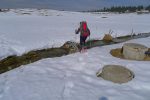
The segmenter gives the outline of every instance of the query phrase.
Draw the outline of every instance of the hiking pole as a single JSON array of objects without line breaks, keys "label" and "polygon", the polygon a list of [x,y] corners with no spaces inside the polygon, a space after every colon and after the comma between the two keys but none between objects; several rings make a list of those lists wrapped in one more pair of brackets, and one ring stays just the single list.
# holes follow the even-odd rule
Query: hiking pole
[{"label": "hiking pole", "polygon": [[91,39],[90,34],[89,37],[90,47],[91,49]]},{"label": "hiking pole", "polygon": [[76,33],[75,36],[75,42],[78,42],[77,35]]},{"label": "hiking pole", "polygon": [[77,30],[75,30],[75,38],[74,36],[75,42],[77,42],[77,33],[76,35]]}]

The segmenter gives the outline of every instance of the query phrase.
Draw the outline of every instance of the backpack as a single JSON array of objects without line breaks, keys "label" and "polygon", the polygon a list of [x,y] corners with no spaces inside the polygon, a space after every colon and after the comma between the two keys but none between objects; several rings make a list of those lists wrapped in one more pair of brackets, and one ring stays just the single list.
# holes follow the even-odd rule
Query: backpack
[{"label": "backpack", "polygon": [[89,28],[88,30],[87,24],[84,20],[82,23],[81,21],[81,28],[80,26],[81,30],[81,36],[86,37],[90,35]]}]

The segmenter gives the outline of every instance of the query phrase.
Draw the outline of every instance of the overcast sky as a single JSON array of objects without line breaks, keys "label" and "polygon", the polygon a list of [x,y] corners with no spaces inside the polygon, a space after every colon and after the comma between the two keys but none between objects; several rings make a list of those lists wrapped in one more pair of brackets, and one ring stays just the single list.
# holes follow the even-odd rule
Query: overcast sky
[{"label": "overcast sky", "polygon": [[150,0],[0,0],[0,8],[46,8],[62,10],[77,10],[75,11],[84,10],[95,9],[100,8],[119,5],[150,5]]}]

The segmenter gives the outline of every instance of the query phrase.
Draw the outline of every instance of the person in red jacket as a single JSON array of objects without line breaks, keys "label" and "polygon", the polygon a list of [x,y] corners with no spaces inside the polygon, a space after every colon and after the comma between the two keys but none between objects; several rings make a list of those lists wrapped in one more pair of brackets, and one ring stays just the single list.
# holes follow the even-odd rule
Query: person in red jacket
[{"label": "person in red jacket", "polygon": [[90,36],[90,31],[87,25],[87,22],[86,21],[82,21],[81,23],[80,21],[80,27],[76,30],[76,34],[79,34],[80,31],[80,44],[81,48],[84,48],[85,44],[85,42],[88,36]]}]

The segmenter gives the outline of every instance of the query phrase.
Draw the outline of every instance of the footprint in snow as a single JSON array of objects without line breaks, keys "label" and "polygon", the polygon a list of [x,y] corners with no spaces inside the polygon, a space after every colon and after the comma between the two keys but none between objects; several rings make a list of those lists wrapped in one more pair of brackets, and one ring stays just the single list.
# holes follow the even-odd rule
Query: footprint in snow
[{"label": "footprint in snow", "polygon": [[73,87],[74,87],[74,83],[70,81],[66,83],[64,89],[63,97],[68,97],[72,94],[70,94]]},{"label": "footprint in snow", "polygon": [[84,59],[81,57],[78,58],[79,62],[82,62]]}]

